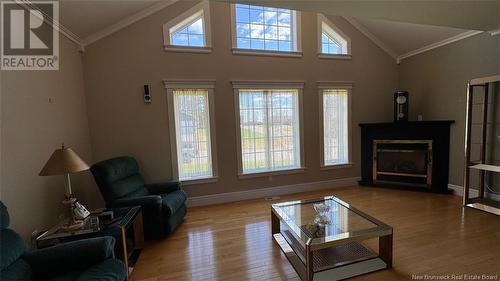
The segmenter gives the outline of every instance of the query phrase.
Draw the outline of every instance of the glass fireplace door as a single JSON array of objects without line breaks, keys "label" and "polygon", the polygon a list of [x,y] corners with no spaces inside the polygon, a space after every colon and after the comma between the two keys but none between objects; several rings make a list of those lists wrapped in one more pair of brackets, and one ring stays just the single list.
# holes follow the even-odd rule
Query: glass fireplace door
[{"label": "glass fireplace door", "polygon": [[373,161],[373,177],[374,181],[392,182],[430,186],[432,182],[432,140],[374,140]]}]

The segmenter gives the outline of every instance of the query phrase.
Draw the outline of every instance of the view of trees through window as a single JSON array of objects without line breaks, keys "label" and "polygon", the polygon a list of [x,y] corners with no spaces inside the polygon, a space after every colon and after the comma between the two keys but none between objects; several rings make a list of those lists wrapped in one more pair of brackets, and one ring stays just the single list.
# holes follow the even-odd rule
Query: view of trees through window
[{"label": "view of trees through window", "polygon": [[300,148],[298,108],[298,90],[240,90],[239,94],[240,112],[241,143],[242,167],[244,173],[285,169],[296,168],[300,167]]},{"label": "view of trees through window", "polygon": [[291,10],[267,7],[237,4],[235,6],[236,34],[236,40],[237,48],[262,50],[283,51],[293,51],[292,37],[294,31],[292,14]]},{"label": "view of trees through window", "polygon": [[323,138],[324,144],[324,165],[331,165],[348,163],[348,91],[345,89],[328,89],[323,91],[323,120],[324,134]]},{"label": "view of trees through window", "polygon": [[175,120],[179,177],[181,179],[188,179],[208,177],[212,176],[211,146],[210,143],[210,129],[208,99],[208,90],[174,90]]}]

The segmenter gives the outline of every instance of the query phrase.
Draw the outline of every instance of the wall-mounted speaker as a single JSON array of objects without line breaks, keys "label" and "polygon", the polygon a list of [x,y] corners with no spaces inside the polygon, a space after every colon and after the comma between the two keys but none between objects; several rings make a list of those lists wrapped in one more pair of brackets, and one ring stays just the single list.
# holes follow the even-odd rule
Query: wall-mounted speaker
[{"label": "wall-mounted speaker", "polygon": [[151,103],[151,101],[152,97],[151,99],[150,85],[144,85],[144,93],[143,98],[145,103]]},{"label": "wall-mounted speaker", "polygon": [[394,93],[394,121],[397,122],[404,121],[408,121],[409,101],[409,93],[406,91],[398,91]]}]

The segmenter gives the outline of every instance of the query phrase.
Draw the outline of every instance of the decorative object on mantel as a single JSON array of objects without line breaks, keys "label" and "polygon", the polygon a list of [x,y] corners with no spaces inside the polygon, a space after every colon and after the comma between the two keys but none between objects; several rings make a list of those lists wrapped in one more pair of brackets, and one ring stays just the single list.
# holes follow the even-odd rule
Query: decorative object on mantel
[{"label": "decorative object on mantel", "polygon": [[401,122],[408,121],[409,103],[409,93],[406,91],[396,91],[394,94],[394,121],[397,122]]},{"label": "decorative object on mantel", "polygon": [[[62,229],[77,229],[83,227],[83,221],[75,219],[75,215],[78,215],[78,218],[85,218],[89,213],[78,201],[73,195],[71,186],[70,173],[75,173],[87,170],[90,168],[71,148],[65,147],[63,143],[61,148],[55,150],[38,175],[41,176],[64,175],[65,187],[65,199],[62,203],[68,206],[68,216],[67,221],[63,222]],[[78,209],[79,210],[75,210],[75,203]]]},{"label": "decorative object on mantel", "polygon": [[358,124],[361,128],[361,180],[360,185],[388,187],[442,193],[449,193],[448,184],[449,158],[450,126],[455,121],[449,120],[441,121],[416,121],[384,123]]},{"label": "decorative object on mantel", "polygon": [[[486,174],[491,172],[491,177],[498,177],[500,173],[500,167],[498,164],[498,159],[493,155],[489,157],[496,150],[494,146],[495,141],[487,141],[488,136],[493,136],[498,137],[499,132],[495,131],[498,124],[495,121],[495,117],[500,113],[496,112],[489,113],[488,111],[497,109],[497,106],[491,106],[497,104],[500,93],[500,75],[471,79],[467,84],[467,99],[466,118],[465,141],[464,182],[463,205],[469,207],[498,215],[500,215],[500,201],[494,200],[491,195],[499,196],[485,181]],[[470,174],[472,170],[479,171],[478,196],[472,199],[469,192],[471,185]],[[472,143],[473,136],[471,136],[474,124],[480,128],[480,143]],[[473,125],[473,106],[482,106],[480,120],[476,120]],[[474,148],[479,148],[478,155],[479,159],[471,159],[471,151]],[[473,104],[478,100],[482,102],[478,104]],[[493,143],[493,148],[489,146]]]}]

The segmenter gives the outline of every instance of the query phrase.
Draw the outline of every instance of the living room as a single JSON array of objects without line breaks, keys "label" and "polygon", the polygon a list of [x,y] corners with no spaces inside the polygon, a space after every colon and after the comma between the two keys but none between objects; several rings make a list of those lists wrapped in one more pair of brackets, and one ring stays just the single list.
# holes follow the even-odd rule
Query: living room
[{"label": "living room", "polygon": [[496,1],[430,1],[358,2],[133,0],[129,1],[2,1],[1,142],[1,280],[44,280],[63,277],[67,280],[353,280],[455,279],[498,280],[500,251],[500,201],[498,143],[497,95],[500,91],[500,3]]}]

